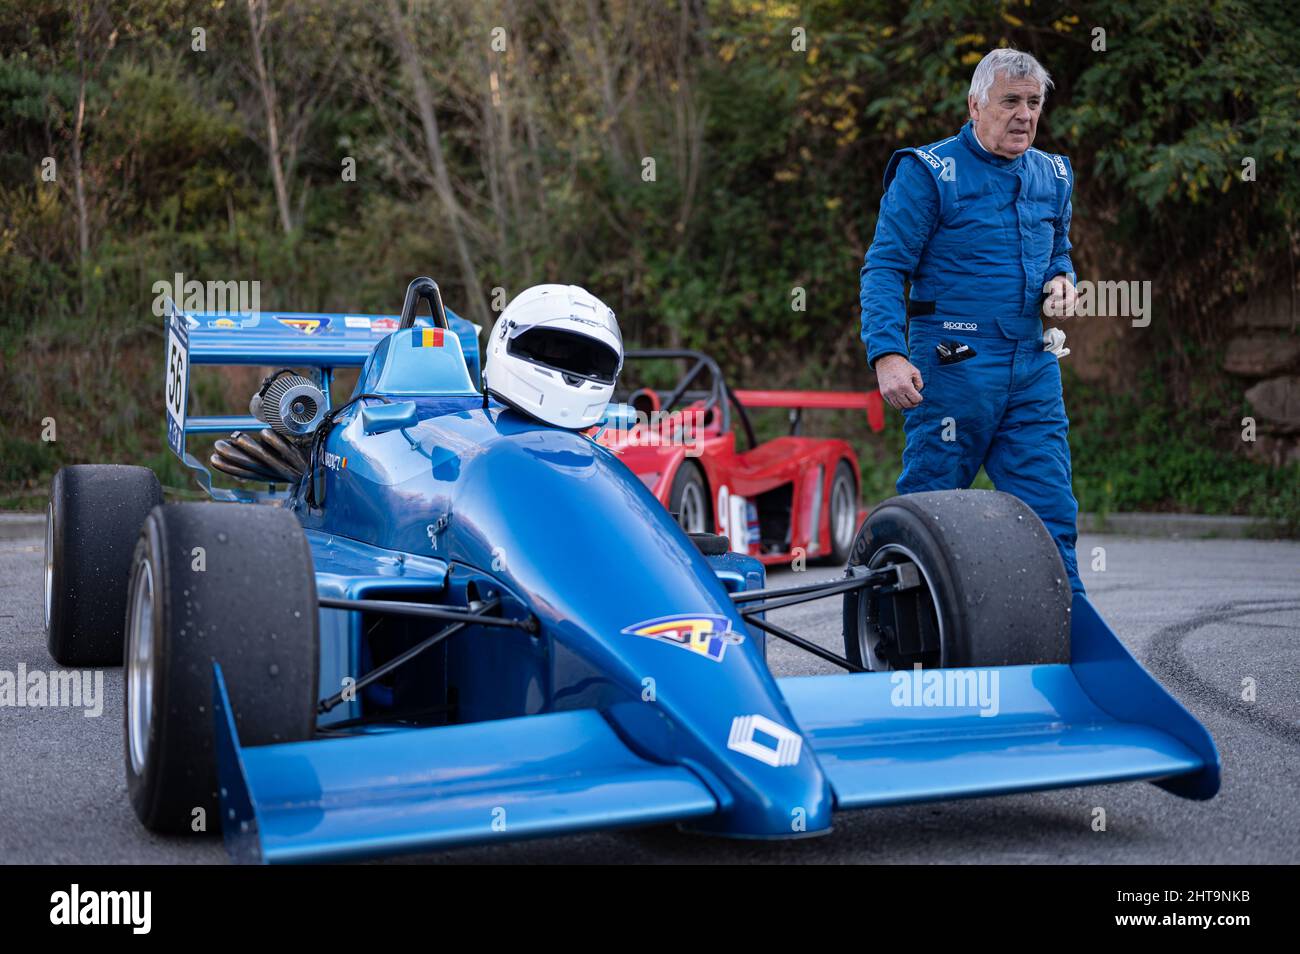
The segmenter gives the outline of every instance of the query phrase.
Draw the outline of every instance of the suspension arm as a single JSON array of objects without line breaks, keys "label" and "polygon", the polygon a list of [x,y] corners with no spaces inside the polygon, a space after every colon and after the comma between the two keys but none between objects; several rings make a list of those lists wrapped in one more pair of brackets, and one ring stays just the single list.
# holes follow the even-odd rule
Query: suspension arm
[{"label": "suspension arm", "polygon": [[[388,674],[467,626],[472,622],[479,623],[485,622],[484,614],[496,608],[499,604],[499,599],[494,598],[479,605],[477,609],[465,614],[468,619],[451,623],[419,643],[363,675],[351,686],[319,702],[317,708],[318,715],[329,712],[343,701],[345,692],[355,693]],[[385,601],[340,601],[344,602],[371,602],[381,603]]]},{"label": "suspension arm", "polygon": [[499,601],[494,600],[484,604],[484,609],[474,612],[410,602],[320,597],[318,602],[321,608],[352,610],[403,616],[419,617],[452,622],[473,623],[478,625],[520,629],[530,633],[536,632],[538,628],[537,620],[530,616],[526,620],[485,616],[486,608],[497,606]]}]

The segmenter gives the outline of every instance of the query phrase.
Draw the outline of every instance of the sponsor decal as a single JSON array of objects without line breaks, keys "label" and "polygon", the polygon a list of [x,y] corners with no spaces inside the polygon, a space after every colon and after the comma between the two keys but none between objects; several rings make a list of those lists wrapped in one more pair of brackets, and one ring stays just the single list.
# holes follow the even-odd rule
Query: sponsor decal
[{"label": "sponsor decal", "polygon": [[347,468],[347,457],[326,451],[324,455],[324,461],[327,468],[336,471],[340,471]]},{"label": "sponsor decal", "polygon": [[933,168],[937,170],[942,168],[942,163],[934,156],[930,153],[922,149],[913,149],[914,153]]},{"label": "sponsor decal", "polygon": [[413,347],[444,347],[444,328],[417,328],[411,338]]},{"label": "sponsor decal", "polygon": [[745,640],[742,635],[731,630],[731,620],[724,616],[684,614],[654,618],[623,629],[622,633],[650,638],[686,649],[718,662],[722,662],[727,646],[740,644]]},{"label": "sponsor decal", "polygon": [[324,328],[329,326],[329,318],[278,318],[279,323],[287,327],[292,328],[304,334],[311,335]]},{"label": "sponsor decal", "polygon": [[732,722],[727,745],[728,749],[739,752],[774,767],[782,767],[794,765],[799,761],[802,744],[801,735],[759,714],[735,717]]},{"label": "sponsor decal", "polygon": [[373,333],[387,334],[398,329],[399,325],[399,320],[395,318],[387,317],[371,319],[370,328]]},{"label": "sponsor decal", "polygon": [[971,322],[965,322],[945,321],[942,326],[945,330],[964,331],[978,331],[978,324]]},{"label": "sponsor decal", "polygon": [[360,316],[344,316],[344,322],[346,327],[352,329],[358,329],[371,330],[371,321],[368,317]]},{"label": "sponsor decal", "polygon": [[1058,177],[1064,179],[1069,179],[1064,161],[1062,157],[1058,155],[1051,155],[1049,156],[1054,166]]},{"label": "sponsor decal", "polygon": [[[233,330],[257,327],[261,318],[256,316],[251,317],[237,316],[235,317],[222,317],[208,320],[205,324],[205,328],[220,330]],[[199,327],[199,322],[187,316],[189,327]]]}]

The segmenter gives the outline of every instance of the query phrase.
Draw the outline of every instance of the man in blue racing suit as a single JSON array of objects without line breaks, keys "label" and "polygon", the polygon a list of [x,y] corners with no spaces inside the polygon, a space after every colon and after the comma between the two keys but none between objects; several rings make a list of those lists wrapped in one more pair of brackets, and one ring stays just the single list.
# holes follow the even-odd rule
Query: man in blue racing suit
[{"label": "man in blue racing suit", "polygon": [[[974,71],[968,101],[970,120],[957,135],[926,146],[896,151],[887,167],[878,223],[861,272],[862,337],[884,399],[904,413],[906,443],[897,490],[902,493],[969,487],[982,465],[997,488],[1020,498],[1040,517],[1058,545],[1073,591],[1083,592],[1075,555],[1077,506],[1071,487],[1071,463],[1059,366],[1060,340],[1046,346],[1040,314],[1069,315],[1075,303],[1074,274],[1070,254],[1072,171],[1067,158],[1031,148],[1051,77],[1030,54],[1001,48],[986,55]],[[904,281],[911,281],[910,300],[904,301]]]}]

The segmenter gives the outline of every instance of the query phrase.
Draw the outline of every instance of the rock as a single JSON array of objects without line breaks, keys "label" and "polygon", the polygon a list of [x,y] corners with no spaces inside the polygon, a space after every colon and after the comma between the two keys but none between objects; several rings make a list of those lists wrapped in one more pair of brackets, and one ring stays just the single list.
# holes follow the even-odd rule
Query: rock
[{"label": "rock", "polygon": [[1254,442],[1245,442],[1245,454],[1252,459],[1266,463],[1275,468],[1291,464],[1300,464],[1300,441],[1293,437],[1260,434]]},{"label": "rock", "polygon": [[1240,334],[1229,342],[1225,357],[1224,368],[1228,373],[1245,377],[1262,378],[1288,370],[1300,357],[1300,337],[1262,333]]},{"label": "rock", "polygon": [[1262,424],[1269,425],[1272,429],[1285,433],[1300,431],[1300,376],[1282,376],[1261,381],[1247,391],[1245,397]]},{"label": "rock", "polygon": [[1238,327],[1286,330],[1297,330],[1300,326],[1300,301],[1294,302],[1289,289],[1284,288],[1280,290],[1267,292],[1262,291],[1251,297],[1234,313],[1234,325]]}]

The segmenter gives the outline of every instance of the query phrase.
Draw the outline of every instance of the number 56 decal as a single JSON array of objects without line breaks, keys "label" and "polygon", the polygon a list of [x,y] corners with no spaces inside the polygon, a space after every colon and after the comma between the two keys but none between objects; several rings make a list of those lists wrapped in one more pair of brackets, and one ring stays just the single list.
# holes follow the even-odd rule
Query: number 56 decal
[{"label": "number 56 decal", "polygon": [[165,397],[169,446],[178,457],[185,459],[185,433],[184,428],[187,404],[189,362],[188,357],[188,330],[185,317],[169,301],[167,339]]}]

